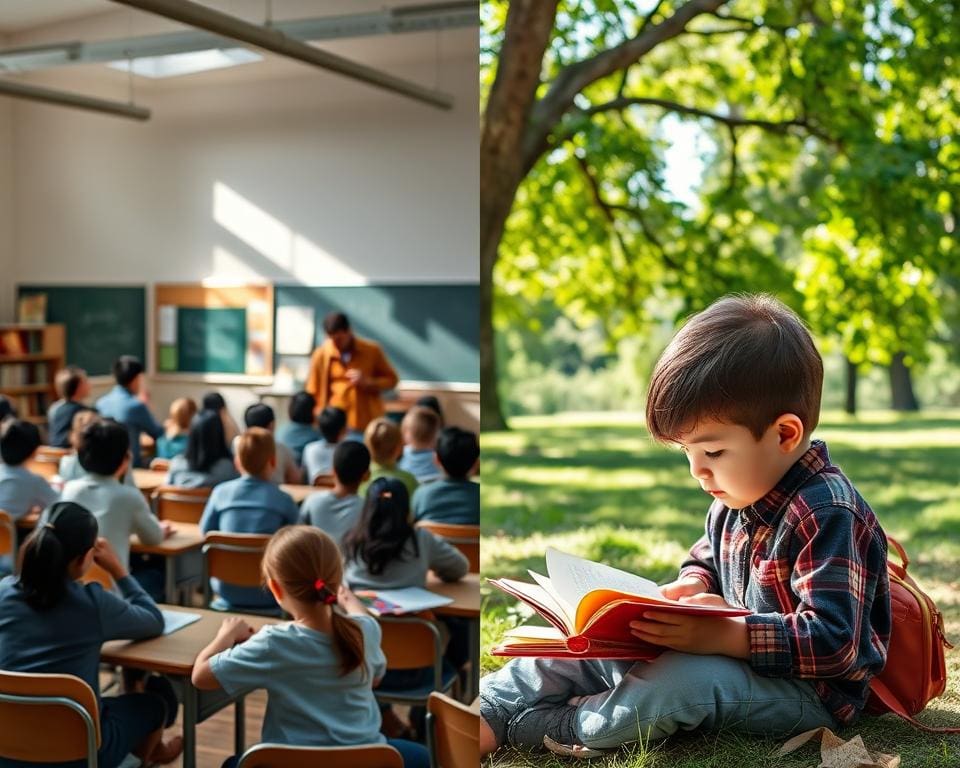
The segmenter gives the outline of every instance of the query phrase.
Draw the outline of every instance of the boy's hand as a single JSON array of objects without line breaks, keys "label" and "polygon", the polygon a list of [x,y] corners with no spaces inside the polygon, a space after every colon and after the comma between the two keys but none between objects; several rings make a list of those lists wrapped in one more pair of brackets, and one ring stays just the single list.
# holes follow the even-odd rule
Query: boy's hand
[{"label": "boy's hand", "polygon": [[660,586],[660,591],[665,598],[672,600],[679,600],[684,597],[690,596],[703,593],[706,585],[701,579],[694,577],[686,577]]},{"label": "boy's hand", "polygon": [[716,617],[699,615],[685,615],[652,610],[644,614],[644,619],[630,622],[631,633],[639,639],[649,643],[688,653],[707,655],[717,654],[742,659],[750,658],[750,644],[746,623],[743,617]]}]

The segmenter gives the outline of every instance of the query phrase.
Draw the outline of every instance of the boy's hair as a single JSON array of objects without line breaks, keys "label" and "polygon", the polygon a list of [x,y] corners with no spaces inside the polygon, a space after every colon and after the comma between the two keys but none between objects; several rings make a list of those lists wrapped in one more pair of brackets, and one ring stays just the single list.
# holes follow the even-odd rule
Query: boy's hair
[{"label": "boy's hair", "polygon": [[122,355],[113,363],[113,374],[117,383],[124,388],[128,388],[131,383],[139,375],[144,372],[144,367],[141,361],[136,357],[128,355]]},{"label": "boy's hair", "polygon": [[346,559],[363,561],[371,575],[380,575],[390,562],[402,557],[407,540],[413,541],[414,560],[420,556],[416,532],[410,519],[409,495],[406,487],[399,479],[379,477],[369,485],[361,514],[355,525],[344,537],[343,546]]},{"label": "boy's hair", "polygon": [[6,396],[0,394],[0,423],[11,417],[13,418],[17,418],[17,410]]},{"label": "boy's hair", "polygon": [[369,469],[371,457],[369,451],[365,445],[355,440],[348,440],[339,444],[333,452],[333,470],[342,485],[353,488],[358,486]]},{"label": "boy's hair", "polygon": [[320,413],[317,420],[319,429],[324,439],[329,443],[337,443],[346,425],[346,414],[344,410],[334,406],[326,406]]},{"label": "boy's hair", "polygon": [[81,442],[83,430],[90,424],[100,419],[100,415],[95,410],[89,409],[86,409],[76,412],[71,422],[71,429],[69,437],[70,445],[76,450],[78,450]]},{"label": "boy's hair", "polygon": [[657,362],[651,377],[646,407],[647,428],[656,440],[674,443],[705,418],[747,427],[758,441],[774,421],[783,413],[793,413],[801,419],[807,436],[818,424],[823,374],[822,361],[809,332],[797,315],[774,297],[766,295],[743,295],[722,298],[689,319],[672,340]]},{"label": "boy's hair", "polygon": [[272,433],[267,429],[260,427],[250,427],[238,438],[237,457],[243,470],[249,474],[258,477],[262,475],[270,460],[275,454],[275,441]]},{"label": "boy's hair", "polygon": [[442,430],[438,439],[436,452],[441,465],[448,476],[455,479],[464,479],[476,462],[480,452],[478,439],[475,433],[453,426]]},{"label": "boy's hair", "polygon": [[205,393],[201,402],[202,410],[212,410],[218,412],[227,407],[224,399],[221,394],[215,391]]},{"label": "boy's hair", "polygon": [[327,314],[324,319],[323,323],[323,327],[326,334],[332,334],[339,331],[346,331],[350,330],[350,323],[346,313],[334,311]]},{"label": "boy's hair", "polygon": [[269,406],[262,403],[257,403],[248,407],[244,413],[244,418],[245,426],[249,428],[253,427],[268,428],[270,424],[275,421],[275,415],[273,409]]},{"label": "boy's hair", "polygon": [[223,458],[231,458],[230,451],[226,443],[222,420],[217,412],[210,410],[204,410],[195,417],[191,423],[185,448],[183,454],[189,468],[194,471],[208,472],[216,462]]},{"label": "boy's hair", "polygon": [[399,449],[402,443],[402,436],[399,428],[391,419],[380,417],[369,423],[364,432],[364,442],[370,452],[373,461],[379,464],[383,464],[394,461],[397,457]]},{"label": "boy's hair", "polygon": [[414,441],[420,443],[432,443],[436,438],[441,426],[441,419],[434,410],[421,406],[414,406],[404,416],[402,423],[403,430],[407,430]]},{"label": "boy's hair", "polygon": [[81,432],[77,448],[78,461],[85,471],[99,475],[112,476],[118,471],[130,448],[130,438],[127,430],[124,426],[112,419],[97,418],[85,426]]},{"label": "boy's hair", "polygon": [[36,450],[41,443],[39,430],[32,422],[16,419],[12,419],[5,422],[0,429],[0,457],[4,463],[10,466],[18,466],[28,459]]},{"label": "boy's hair", "polygon": [[441,408],[439,399],[434,395],[424,395],[419,398],[414,405],[425,407],[435,412],[440,419],[441,427],[443,426],[444,422],[443,413]]},{"label": "boy's hair", "polygon": [[75,396],[87,373],[82,369],[76,366],[68,366],[57,371],[54,378],[55,389],[59,397],[70,401]]},{"label": "boy's hair", "polygon": [[315,398],[310,394],[304,391],[300,391],[293,395],[288,406],[288,414],[291,421],[297,423],[312,425],[313,419],[313,412],[316,405]]},{"label": "boy's hair", "polygon": [[176,398],[170,405],[169,414],[169,418],[181,432],[189,429],[193,417],[197,414],[198,408],[196,402],[191,398]]}]

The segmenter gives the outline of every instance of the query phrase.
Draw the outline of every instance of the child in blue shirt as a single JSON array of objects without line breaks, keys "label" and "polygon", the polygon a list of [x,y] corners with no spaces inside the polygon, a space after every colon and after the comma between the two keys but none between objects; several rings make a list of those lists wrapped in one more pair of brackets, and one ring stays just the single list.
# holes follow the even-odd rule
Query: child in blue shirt
[{"label": "child in blue shirt", "polygon": [[278,429],[276,439],[290,449],[298,466],[302,466],[304,449],[307,444],[319,440],[322,436],[313,425],[313,414],[316,404],[315,398],[304,390],[293,395],[288,408],[289,422]]},{"label": "child in blue shirt", "polygon": [[190,398],[178,398],[171,403],[165,426],[165,433],[157,439],[156,452],[157,458],[170,459],[185,452],[191,423],[198,411],[196,402]]},{"label": "child in blue shirt", "polygon": [[133,458],[132,467],[142,467],[140,440],[141,434],[145,432],[154,439],[163,434],[163,428],[155,419],[147,407],[144,380],[144,366],[138,358],[124,354],[116,360],[113,366],[113,374],[117,385],[96,402],[96,409],[102,416],[114,419],[124,425],[128,430]]},{"label": "child in blue shirt", "polygon": [[206,410],[197,415],[191,423],[186,447],[184,453],[174,457],[171,461],[165,483],[169,485],[192,488],[213,487],[223,482],[236,479],[239,475],[225,439],[221,417],[214,411]]},{"label": "child in blue shirt", "polygon": [[[238,533],[272,534],[283,526],[297,524],[300,514],[292,498],[269,480],[276,462],[274,437],[268,430],[254,427],[239,435],[236,463],[243,477],[222,483],[214,488],[208,500],[200,521],[201,532],[219,531]],[[232,586],[212,580],[211,584],[226,609],[232,610],[272,608],[274,603],[268,592],[257,588]]]},{"label": "child in blue shirt", "polygon": [[314,493],[307,497],[301,505],[301,519],[304,523],[313,525],[325,531],[342,548],[343,538],[355,525],[360,515],[364,501],[358,493],[359,486],[369,474],[370,454],[364,444],[354,441],[346,441],[338,445],[334,453],[333,473],[335,480],[334,486],[330,491]]},{"label": "child in blue shirt", "polygon": [[469,476],[475,472],[479,458],[479,443],[475,433],[456,427],[443,429],[437,442],[436,458],[445,473],[443,479],[418,487],[413,497],[412,506],[415,519],[442,523],[478,525],[480,514],[480,484],[470,481]]},{"label": "child in blue shirt", "polygon": [[90,384],[85,371],[75,366],[69,366],[57,372],[54,379],[56,389],[61,398],[51,405],[48,411],[48,445],[65,448],[70,447],[69,437],[74,416],[79,412],[92,409],[82,401],[90,395]]},{"label": "child in blue shirt", "polygon": [[345,411],[335,406],[326,406],[320,413],[318,417],[318,424],[322,439],[310,443],[304,447],[303,456],[303,467],[307,483],[313,484],[318,476],[331,474],[333,470],[333,457],[334,451],[347,434],[347,419]]},{"label": "child in blue shirt", "polygon": [[191,679],[199,690],[223,689],[230,694],[254,686],[268,691],[268,702],[261,735],[262,742],[299,746],[348,746],[386,742],[400,751],[406,768],[426,768],[430,762],[424,746],[400,739],[386,740],[379,731],[381,720],[373,689],[384,673],[387,663],[380,647],[381,633],[378,623],[344,585],[340,552],[330,537],[310,525],[282,528],[269,542],[262,561],[263,576],[274,599],[295,620],[254,631],[240,616],[226,619],[214,640],[197,656]]},{"label": "child in blue shirt", "polygon": [[[131,751],[148,762],[170,762],[182,752],[182,740],[179,736],[162,743],[163,728],[172,725],[177,715],[177,700],[168,682],[160,678],[149,679],[144,692],[100,698],[99,663],[102,643],[116,639],[142,639],[160,635],[165,625],[160,610],[129,574],[105,539],[97,539],[98,525],[93,515],[78,503],[58,502],[52,506],[46,524],[38,526],[24,544],[21,573],[0,580],[0,668],[17,672],[71,674],[85,681],[98,697],[101,741],[97,763],[103,768],[117,767]],[[94,561],[112,576],[122,597],[106,591],[97,583],[83,584],[79,581]],[[0,767],[23,764],[0,759]]]},{"label": "child in blue shirt", "polygon": [[403,453],[397,463],[398,468],[414,475],[419,483],[427,483],[440,478],[440,469],[435,460],[435,454],[441,421],[436,412],[424,406],[415,406],[405,414],[401,424],[401,430],[404,444]]}]

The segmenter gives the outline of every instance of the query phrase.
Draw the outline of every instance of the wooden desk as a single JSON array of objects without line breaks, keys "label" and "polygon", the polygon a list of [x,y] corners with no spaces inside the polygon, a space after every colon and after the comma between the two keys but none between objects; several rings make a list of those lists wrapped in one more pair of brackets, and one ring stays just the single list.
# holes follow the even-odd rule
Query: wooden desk
[{"label": "wooden desk", "polygon": [[316,487],[311,485],[299,484],[281,484],[280,489],[289,494],[297,505],[300,505],[309,494],[331,489]]},{"label": "wooden desk", "polygon": [[[183,737],[184,741],[183,768],[196,768],[196,724],[233,702],[235,706],[235,751],[241,755],[245,748],[243,693],[235,698],[222,694],[203,702],[199,691],[193,686],[190,678],[194,662],[199,653],[214,637],[222,622],[229,614],[209,610],[162,605],[163,609],[201,614],[201,619],[169,635],[140,641],[112,641],[104,644],[101,653],[101,660],[110,664],[162,673],[178,679],[183,686]],[[244,619],[256,629],[278,621],[267,617],[246,615]]]},{"label": "wooden desk", "polygon": [[158,488],[163,485],[167,474],[165,471],[153,470],[142,468],[132,468],[134,482],[137,488],[148,495]]},{"label": "wooden desk", "polygon": [[201,550],[205,536],[201,533],[199,525],[179,522],[174,524],[176,530],[172,536],[155,545],[148,545],[142,544],[137,536],[131,536],[131,552],[142,554],[150,554],[164,558],[164,569],[165,577],[164,596],[167,601],[175,600],[176,588],[176,559],[190,552]]},{"label": "wooden desk", "polygon": [[470,662],[470,672],[466,682],[469,694],[473,697],[478,696],[479,690],[480,624],[480,602],[479,573],[469,573],[457,582],[443,582],[430,570],[425,586],[429,590],[453,598],[453,603],[433,609],[434,614],[467,618],[470,622],[468,638],[468,651]]}]

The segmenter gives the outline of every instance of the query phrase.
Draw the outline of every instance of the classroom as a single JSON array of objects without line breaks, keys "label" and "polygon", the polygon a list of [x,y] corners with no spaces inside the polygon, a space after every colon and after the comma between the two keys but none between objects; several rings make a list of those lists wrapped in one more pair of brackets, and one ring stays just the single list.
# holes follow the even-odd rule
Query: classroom
[{"label": "classroom", "polygon": [[[24,760],[78,765],[99,751],[99,765],[311,765],[456,766],[478,763],[476,742],[449,729],[475,723],[479,646],[478,525],[447,514],[465,504],[479,514],[479,244],[478,3],[472,2],[257,0],[34,0],[0,5],[0,524],[0,722],[21,724],[0,736],[0,766]],[[116,622],[81,634],[89,646],[85,666],[65,664],[59,636],[35,616],[72,616],[94,604]],[[38,717],[64,733],[56,745],[26,738]],[[291,667],[318,643],[330,659],[294,675]],[[86,701],[84,715],[54,703],[23,703],[44,694]],[[291,719],[311,724],[309,737],[282,740]],[[36,673],[73,674],[48,688]]]}]

